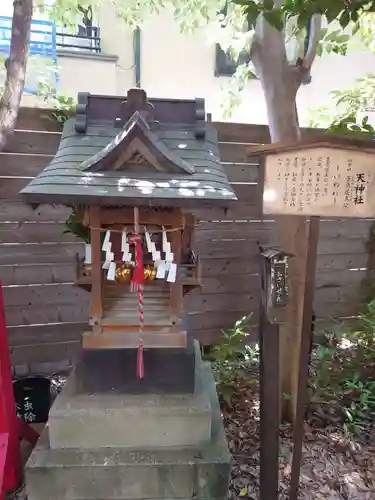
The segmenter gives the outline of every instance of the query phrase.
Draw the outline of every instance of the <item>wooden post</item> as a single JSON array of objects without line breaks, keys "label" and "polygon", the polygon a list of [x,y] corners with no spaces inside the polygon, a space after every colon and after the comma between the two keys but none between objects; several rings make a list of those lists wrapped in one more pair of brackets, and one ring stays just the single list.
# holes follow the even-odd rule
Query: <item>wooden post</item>
[{"label": "wooden post", "polygon": [[140,231],[139,224],[139,209],[138,207],[134,207],[134,232],[137,236],[139,233],[139,229]]},{"label": "wooden post", "polygon": [[102,333],[102,328],[100,324],[103,315],[102,304],[102,283],[101,250],[101,226],[100,207],[92,206],[90,210],[91,238],[92,266],[92,280],[91,303],[91,320],[93,328],[93,333],[96,334]]},{"label": "wooden post", "polygon": [[296,412],[298,384],[298,376],[302,331],[302,321],[306,280],[307,230],[307,217],[293,216],[281,216],[277,224],[278,242],[281,248],[294,256],[290,260],[288,273],[289,279],[288,285],[289,289],[288,305],[286,311],[285,322],[280,325],[280,376],[281,396],[286,393],[289,398],[283,398],[281,407],[283,415],[290,421],[294,422]]},{"label": "wooden post", "polygon": [[170,304],[172,320],[176,322],[176,326],[178,326],[179,319],[181,315],[183,303],[183,290],[180,281],[180,266],[182,247],[182,237],[181,230],[171,231],[171,248],[174,255],[174,261],[177,266],[177,272],[176,281],[173,283],[171,283],[170,290]]},{"label": "wooden post", "polygon": [[302,453],[303,435],[303,427],[306,409],[308,402],[308,382],[311,336],[311,325],[313,310],[313,304],[315,289],[315,275],[318,243],[319,241],[319,217],[311,217],[309,226],[308,245],[305,274],[306,280],[305,293],[303,299],[302,336],[301,338],[299,363],[297,375],[297,385],[296,410],[293,431],[293,454],[291,480],[289,496],[289,500],[297,500]]}]

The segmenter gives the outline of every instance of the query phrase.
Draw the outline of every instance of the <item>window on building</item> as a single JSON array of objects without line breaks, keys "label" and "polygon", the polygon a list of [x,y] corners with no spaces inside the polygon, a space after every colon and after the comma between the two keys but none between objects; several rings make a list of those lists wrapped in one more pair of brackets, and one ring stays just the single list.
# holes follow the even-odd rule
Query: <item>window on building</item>
[{"label": "window on building", "polygon": [[215,72],[215,76],[232,76],[236,71],[238,66],[242,64],[250,62],[250,57],[249,53],[245,52],[241,54],[237,61],[231,57],[230,53],[226,52],[221,48],[220,44],[216,44],[216,49]]},{"label": "window on building", "polygon": [[[238,66],[242,64],[250,62],[250,54],[245,51],[239,55],[238,60],[234,60],[228,50],[227,52],[222,49],[219,43],[216,44],[215,65],[215,76],[232,76],[236,71]],[[228,12],[228,4],[226,4],[221,12],[225,17]]]}]

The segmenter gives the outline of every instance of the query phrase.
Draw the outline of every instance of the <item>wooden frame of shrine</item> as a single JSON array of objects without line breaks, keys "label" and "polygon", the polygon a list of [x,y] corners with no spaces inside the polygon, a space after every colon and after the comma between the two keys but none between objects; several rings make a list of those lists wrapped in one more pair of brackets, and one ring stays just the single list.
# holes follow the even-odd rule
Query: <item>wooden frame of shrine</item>
[{"label": "wooden frame of shrine", "polygon": [[186,325],[183,325],[183,294],[200,284],[199,258],[194,251],[194,209],[202,206],[225,205],[236,198],[220,162],[216,131],[207,119],[203,99],[187,100],[149,99],[142,89],[130,89],[126,98],[79,94],[76,116],[65,123],[60,145],[55,157],[45,170],[25,187],[20,194],[31,204],[56,203],[75,207],[79,223],[90,229],[91,235],[84,260],[80,261],[77,284],[91,289],[91,329],[83,334],[83,347],[88,349],[137,348],[140,341],[145,348],[181,348],[187,345]]}]

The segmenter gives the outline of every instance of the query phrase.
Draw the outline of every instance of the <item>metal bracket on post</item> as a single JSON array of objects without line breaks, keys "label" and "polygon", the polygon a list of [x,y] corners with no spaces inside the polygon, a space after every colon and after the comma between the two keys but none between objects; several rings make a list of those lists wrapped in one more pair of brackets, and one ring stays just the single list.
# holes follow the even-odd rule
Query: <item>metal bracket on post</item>
[{"label": "metal bracket on post", "polygon": [[258,247],[261,259],[261,289],[259,321],[260,367],[260,500],[278,500],[279,446],[280,391],[279,377],[279,326],[277,322],[277,312],[285,307],[287,303],[288,291],[287,283],[288,259],[291,255],[277,248],[271,247]]}]

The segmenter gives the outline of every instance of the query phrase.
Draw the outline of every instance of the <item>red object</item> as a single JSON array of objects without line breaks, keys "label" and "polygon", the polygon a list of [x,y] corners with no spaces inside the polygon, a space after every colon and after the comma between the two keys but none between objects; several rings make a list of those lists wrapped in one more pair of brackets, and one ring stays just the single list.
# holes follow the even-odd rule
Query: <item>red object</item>
[{"label": "red object", "polygon": [[14,492],[22,483],[22,466],[20,446],[20,436],[33,443],[38,439],[38,434],[26,424],[17,418],[13,390],[11,367],[7,337],[2,288],[0,281],[0,500],[4,500],[6,494]]},{"label": "red object", "polygon": [[144,270],[143,257],[142,252],[141,239],[140,235],[134,235],[131,240],[135,247],[135,268],[132,276],[131,287],[133,291],[138,291],[140,286],[144,283]]}]

